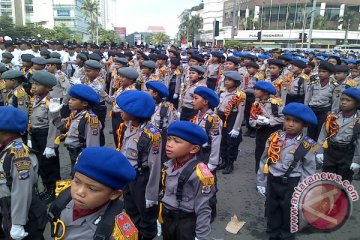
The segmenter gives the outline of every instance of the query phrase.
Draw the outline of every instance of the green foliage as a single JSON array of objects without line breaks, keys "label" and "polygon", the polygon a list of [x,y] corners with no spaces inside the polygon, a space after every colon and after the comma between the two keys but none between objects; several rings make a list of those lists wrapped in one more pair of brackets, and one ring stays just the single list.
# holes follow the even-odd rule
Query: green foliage
[{"label": "green foliage", "polygon": [[170,41],[170,37],[164,33],[160,32],[158,33],[156,33],[152,36],[151,41],[153,45],[157,45],[168,44]]},{"label": "green foliage", "polygon": [[189,37],[188,41],[196,42],[195,41],[195,35],[200,34],[203,26],[203,20],[199,15],[191,16],[190,17],[191,10],[187,10],[182,11],[184,12],[180,15],[180,24],[178,29],[177,38],[179,39]]},{"label": "green foliage", "polygon": [[101,28],[100,28],[98,33],[99,35],[99,42],[105,42],[109,43],[113,42],[118,44],[122,41],[121,40],[118,34],[113,30],[108,30]]},{"label": "green foliage", "polygon": [[242,43],[239,41],[226,41],[224,46],[228,48],[240,47],[244,47],[244,43]]},{"label": "green foliage", "polygon": [[81,11],[83,12],[85,19],[86,20],[87,20],[89,26],[90,38],[92,42],[96,42],[96,31],[98,23],[98,21],[97,20],[100,15],[99,10],[99,0],[86,0],[83,3],[82,7],[81,5]]}]

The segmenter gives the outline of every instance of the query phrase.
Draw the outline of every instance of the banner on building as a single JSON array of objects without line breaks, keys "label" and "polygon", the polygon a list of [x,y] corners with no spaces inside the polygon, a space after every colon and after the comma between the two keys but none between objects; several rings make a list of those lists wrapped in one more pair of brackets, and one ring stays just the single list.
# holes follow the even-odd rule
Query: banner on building
[{"label": "banner on building", "polygon": [[117,34],[119,35],[120,39],[124,40],[126,37],[126,27],[116,27],[114,28]]}]

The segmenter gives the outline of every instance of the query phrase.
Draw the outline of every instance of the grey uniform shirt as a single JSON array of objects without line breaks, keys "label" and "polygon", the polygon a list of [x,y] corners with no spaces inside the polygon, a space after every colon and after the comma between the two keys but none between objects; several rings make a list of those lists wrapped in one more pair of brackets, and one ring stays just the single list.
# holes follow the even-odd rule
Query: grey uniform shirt
[{"label": "grey uniform shirt", "polygon": [[[291,139],[286,137],[286,133],[283,131],[279,131],[280,133],[279,135],[280,139],[285,141],[285,144],[281,147],[280,154],[280,158],[276,164],[269,164],[269,173],[276,177],[283,176],[287,170],[294,160],[294,154],[296,150],[301,143],[304,137],[301,133],[301,135]],[[315,174],[316,168],[315,153],[310,149],[303,159],[299,161],[296,166],[291,173],[289,177],[300,177],[300,181],[304,180],[308,176]],[[268,155],[269,141],[267,141],[265,149],[260,161],[260,167],[257,174],[257,185],[265,187],[267,186],[267,175],[263,173],[263,169],[267,159]]]},{"label": "grey uniform shirt", "polygon": [[344,80],[344,81],[340,83],[336,86],[334,87],[332,99],[332,106],[331,111],[334,111],[339,110],[340,106],[340,98],[342,93],[346,88],[346,80]]},{"label": "grey uniform shirt", "polygon": [[[283,106],[281,105],[277,105],[278,109],[278,116],[275,116],[273,112],[272,107],[271,99],[267,99],[269,100],[262,102],[258,100],[260,99],[256,99],[254,104],[258,103],[261,109],[262,114],[260,115],[269,119],[269,125],[272,126],[279,125],[284,123],[284,115],[282,114]],[[257,120],[253,118],[250,115],[249,122],[252,127],[258,127],[260,126],[257,121]]]},{"label": "grey uniform shirt", "polygon": [[246,92],[247,93],[254,93],[254,88],[253,88],[257,81],[256,74],[252,75],[247,74],[243,76],[243,81],[240,87],[240,89]]},{"label": "grey uniform shirt", "polygon": [[305,95],[305,91],[307,82],[300,74],[299,76],[293,77],[293,79],[290,86],[287,86],[286,93],[292,96],[297,96],[297,95],[301,96]]},{"label": "grey uniform shirt", "polygon": [[48,132],[47,143],[46,147],[52,148],[56,147],[54,141],[57,135],[59,135],[59,131],[54,123],[54,119],[52,114],[49,111],[49,102],[51,98],[50,96],[47,96],[42,99],[35,97],[34,102],[32,108],[32,112],[29,118],[31,126],[31,129],[49,129]]},{"label": "grey uniform shirt", "polygon": [[6,96],[6,100],[5,105],[15,107],[21,110],[27,114],[28,114],[29,97],[22,85],[19,85],[19,86],[12,90],[8,92],[8,93]]},{"label": "grey uniform shirt", "polygon": [[305,95],[305,104],[306,104],[313,107],[330,107],[332,104],[333,91],[334,91],[335,86],[329,79],[329,81],[326,85],[322,86],[321,87],[320,82],[317,82],[308,86]]},{"label": "grey uniform shirt", "polygon": [[[11,216],[12,224],[22,225],[26,225],[28,218],[28,214],[30,207],[32,199],[33,187],[36,182],[37,184],[38,174],[38,162],[36,157],[34,154],[30,153],[28,157],[17,159],[13,156],[12,161],[10,173],[12,178],[12,183],[11,192],[6,184],[6,180],[4,171],[3,167],[3,163],[5,158],[10,152],[12,148],[17,149],[25,149],[21,138],[17,138],[6,146],[3,151],[0,152],[0,198],[11,196]],[[19,173],[18,169],[21,169],[22,173]],[[24,175],[24,171],[26,171],[27,175]]]},{"label": "grey uniform shirt", "polygon": [[[209,131],[207,133],[209,138],[211,138],[211,145],[210,147],[211,149],[208,163],[213,164],[211,165],[217,166],[219,162],[220,156],[220,146],[221,140],[222,124],[223,126],[222,121],[218,115],[213,112],[214,111],[210,109],[205,113],[201,117],[200,112],[196,115],[192,121],[194,123],[198,125],[204,129],[206,132],[206,124],[211,118],[211,128],[207,130]],[[205,143],[204,147],[208,145],[208,143]]]},{"label": "grey uniform shirt", "polygon": [[[160,128],[160,125],[161,119],[163,123],[162,124],[162,129],[167,129],[170,124],[175,121],[178,120],[177,117],[177,112],[172,103],[165,101],[166,102],[162,102],[156,106],[155,111],[151,118],[151,123],[152,123],[158,128]],[[165,115],[163,119],[162,120],[161,118],[160,112],[162,108],[166,108],[167,110]]]},{"label": "grey uniform shirt", "polygon": [[[145,200],[158,201],[159,193],[159,185],[161,174],[161,136],[159,131],[154,127],[153,127],[155,134],[158,134],[159,142],[152,141],[149,151],[143,154],[142,161],[142,167],[149,167],[150,173],[149,179],[146,185],[145,196]],[[131,130],[131,122],[129,122],[126,129],[124,133],[121,149],[120,150],[130,162],[130,164],[136,168],[138,164],[138,152],[137,143],[141,135],[144,130],[145,124],[132,131]]]},{"label": "grey uniform shirt", "polygon": [[176,69],[178,70],[170,70],[166,76],[165,76],[164,80],[164,84],[169,88],[170,83],[174,83],[175,81],[175,88],[174,92],[175,94],[179,94],[181,85],[181,74],[180,70]]},{"label": "grey uniform shirt", "polygon": [[[86,78],[85,72],[85,68],[83,67],[76,66],[75,69],[75,71],[72,77],[72,79],[76,79],[80,80],[80,82],[84,83],[85,81],[85,76]],[[74,80],[70,81],[73,82],[74,82]]]},{"label": "grey uniform shirt", "polygon": [[199,86],[206,86],[206,79],[203,79],[195,83],[187,83],[190,85],[188,85],[183,93],[182,103],[182,107],[184,107],[192,109],[193,107],[192,103],[193,101],[193,97],[195,89]]},{"label": "grey uniform shirt", "polygon": [[237,114],[236,120],[233,127],[234,130],[240,131],[241,125],[244,119],[244,115],[245,105],[246,96],[245,93],[239,90],[236,89],[230,92],[228,91],[221,93],[220,98],[220,103],[217,109],[217,113],[226,111],[225,110],[225,109],[229,103],[230,100],[238,94],[245,95],[242,101],[239,105],[232,108],[232,114],[235,113]]},{"label": "grey uniform shirt", "polygon": [[217,78],[217,76],[219,72],[220,64],[218,63],[212,63],[207,66],[206,76],[209,78]]},{"label": "grey uniform shirt", "polygon": [[85,83],[86,84],[92,88],[96,91],[100,98],[100,102],[107,101],[105,102],[112,103],[112,98],[106,93],[105,88],[105,79],[100,76],[99,76],[92,81],[86,80]]},{"label": "grey uniform shirt", "polygon": [[[358,110],[356,114],[354,116],[347,118],[343,117],[343,116],[342,112],[337,113],[338,118],[336,122],[339,126],[339,130],[337,134],[329,139],[333,141],[333,142],[341,144],[349,144],[351,141],[353,134],[354,124],[355,126],[356,121],[359,121],[360,115],[360,111]],[[328,137],[328,134],[325,129],[325,123],[324,123],[318,139],[318,144],[319,148],[318,151],[319,153],[323,153],[324,149],[323,150],[322,145],[327,137]],[[358,137],[354,143],[355,146],[355,150],[352,162],[360,164],[360,138],[358,135]]]},{"label": "grey uniform shirt", "polygon": [[60,70],[58,70],[55,74],[55,76],[57,80],[57,84],[53,87],[51,93],[50,91],[50,96],[53,98],[64,98],[67,94],[70,87],[69,79],[68,78],[65,73],[64,73]]},{"label": "grey uniform shirt", "polygon": [[210,198],[214,195],[215,191],[214,186],[207,187],[203,185],[196,173],[196,170],[192,173],[188,181],[184,184],[182,201],[178,202],[176,199],[176,191],[179,177],[181,173],[186,167],[190,162],[196,160],[194,158],[180,168],[174,171],[174,160],[170,160],[164,163],[166,169],[166,173],[165,192],[163,197],[162,202],[165,208],[171,210],[181,210],[187,212],[195,212],[196,216],[196,229],[195,227],[196,237],[200,240],[206,240],[210,239],[211,225],[210,226],[211,214],[211,209],[209,203]]}]

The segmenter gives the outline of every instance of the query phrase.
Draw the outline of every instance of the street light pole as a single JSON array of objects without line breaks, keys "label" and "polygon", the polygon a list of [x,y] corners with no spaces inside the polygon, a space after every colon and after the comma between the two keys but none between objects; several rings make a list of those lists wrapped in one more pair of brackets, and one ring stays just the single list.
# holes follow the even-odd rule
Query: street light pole
[{"label": "street light pole", "polygon": [[235,29],[236,13],[235,9],[237,9],[236,6],[236,0],[233,0],[233,10],[232,21],[231,36],[231,41],[234,41]]},{"label": "street light pole", "polygon": [[308,39],[307,48],[310,49],[312,40],[312,34],[314,21],[314,17],[316,9],[316,0],[313,0],[313,3],[311,15],[311,19],[309,32]]}]

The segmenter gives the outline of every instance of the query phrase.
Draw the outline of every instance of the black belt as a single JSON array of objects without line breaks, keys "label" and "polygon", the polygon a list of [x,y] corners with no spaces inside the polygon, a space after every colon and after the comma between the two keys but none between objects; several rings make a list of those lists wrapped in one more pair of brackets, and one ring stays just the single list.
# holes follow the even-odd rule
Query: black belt
[{"label": "black belt", "polygon": [[332,106],[324,107],[310,106],[311,109],[315,112],[321,112],[328,111],[332,108],[330,107]]},{"label": "black belt", "polygon": [[83,147],[77,147],[75,148],[71,147],[67,147],[67,150],[70,152],[80,152],[85,148]]},{"label": "black belt", "polygon": [[278,176],[274,176],[271,174],[268,175],[269,180],[276,182],[280,182],[281,183],[286,184],[290,182],[298,182],[300,180],[300,176],[298,177],[292,177]]},{"label": "black belt", "polygon": [[31,134],[47,134],[49,130],[49,128],[31,128],[30,133]]},{"label": "black belt", "polygon": [[163,209],[163,216],[172,219],[180,219],[195,218],[196,216],[195,212],[188,212],[180,210],[171,210],[164,208]]},{"label": "black belt", "polygon": [[330,149],[342,152],[353,151],[355,147],[352,143],[344,144],[339,143],[335,143],[331,141],[327,141],[329,142],[329,149]]}]

